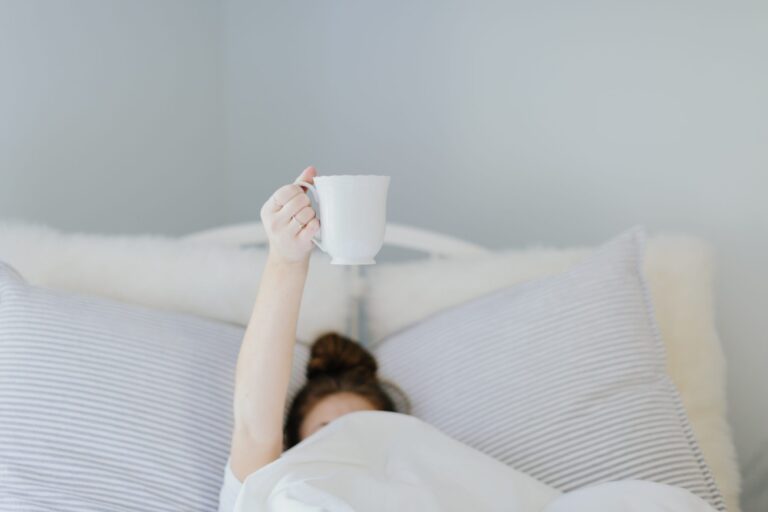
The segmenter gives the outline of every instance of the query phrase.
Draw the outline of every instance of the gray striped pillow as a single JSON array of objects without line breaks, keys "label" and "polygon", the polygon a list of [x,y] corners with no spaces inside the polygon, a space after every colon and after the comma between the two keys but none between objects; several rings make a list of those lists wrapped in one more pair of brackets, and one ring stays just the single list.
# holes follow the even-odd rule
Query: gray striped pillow
[{"label": "gray striped pillow", "polygon": [[28,286],[11,268],[0,264],[0,511],[215,511],[220,481],[228,450],[231,425],[232,373],[243,330],[228,324]]},{"label": "gray striped pillow", "polygon": [[450,435],[563,491],[615,479],[645,479],[686,488],[723,511],[723,501],[695,440],[675,388],[664,371],[664,353],[642,271],[644,232],[636,227],[599,248],[594,254],[564,274],[525,282],[434,315],[383,340],[376,348],[383,376],[398,383],[411,400],[413,413]]}]

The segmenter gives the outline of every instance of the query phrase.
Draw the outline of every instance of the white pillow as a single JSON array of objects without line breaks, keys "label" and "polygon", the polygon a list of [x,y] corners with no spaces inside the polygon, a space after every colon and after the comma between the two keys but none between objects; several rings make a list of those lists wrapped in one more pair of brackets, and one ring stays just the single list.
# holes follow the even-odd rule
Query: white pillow
[{"label": "white pillow", "polygon": [[[246,325],[250,315],[266,257],[266,251],[257,249],[243,250],[207,243],[150,235],[121,236],[63,233],[45,227],[13,223],[0,224],[0,260],[10,264],[31,284],[105,297],[166,310],[190,313],[219,320]],[[326,331],[348,332],[349,318],[349,302],[347,292],[347,274],[345,267],[327,265],[327,256],[316,252],[311,263],[297,330],[299,339],[309,340]]]},{"label": "white pillow", "polygon": [[564,492],[601,482],[624,479],[644,479],[685,488],[724,511],[723,501],[693,435],[675,388],[664,369],[664,352],[642,271],[643,231],[635,228],[607,243],[567,272],[518,284],[433,315],[388,337],[374,348],[384,376],[396,382],[410,398],[414,414],[452,436]]},{"label": "white pillow", "polygon": [[[644,266],[667,355],[667,369],[680,394],[705,458],[709,464],[731,512],[737,512],[740,482],[734,447],[726,415],[725,386],[725,365],[722,348],[715,327],[713,310],[711,253],[708,245],[695,237],[675,235],[649,236],[645,253]],[[570,249],[534,248],[523,250],[508,250],[488,255],[437,260],[426,260],[373,266],[367,269],[367,288],[365,302],[365,316],[371,341],[375,342],[433,313],[526,280],[547,276],[566,270],[592,253],[595,249],[583,247]]]}]

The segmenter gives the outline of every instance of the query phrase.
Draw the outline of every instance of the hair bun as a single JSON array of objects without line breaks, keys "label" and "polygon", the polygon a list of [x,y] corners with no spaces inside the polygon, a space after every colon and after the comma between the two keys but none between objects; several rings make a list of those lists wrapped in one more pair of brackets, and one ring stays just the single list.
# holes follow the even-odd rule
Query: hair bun
[{"label": "hair bun", "polygon": [[324,375],[334,377],[354,373],[362,380],[372,380],[376,379],[377,365],[374,357],[362,346],[351,339],[334,332],[322,335],[315,340],[312,346],[309,360],[307,364],[306,375],[308,379]]}]

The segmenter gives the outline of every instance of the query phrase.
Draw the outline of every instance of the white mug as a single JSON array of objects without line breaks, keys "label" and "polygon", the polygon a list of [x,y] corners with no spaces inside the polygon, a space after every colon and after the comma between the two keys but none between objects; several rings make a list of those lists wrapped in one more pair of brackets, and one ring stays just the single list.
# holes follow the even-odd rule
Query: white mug
[{"label": "white mug", "polygon": [[320,221],[320,239],[313,238],[313,242],[323,251],[332,256],[331,264],[342,265],[363,265],[376,263],[374,258],[383,245],[386,222],[386,201],[390,177],[374,175],[329,175],[315,177],[312,184],[298,180],[294,183],[309,189],[317,205],[316,214]]}]

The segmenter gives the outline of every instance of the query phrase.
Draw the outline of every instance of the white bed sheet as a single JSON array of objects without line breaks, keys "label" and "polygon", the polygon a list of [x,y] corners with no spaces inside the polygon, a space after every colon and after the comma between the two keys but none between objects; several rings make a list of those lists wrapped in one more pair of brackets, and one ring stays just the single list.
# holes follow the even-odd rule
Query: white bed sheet
[{"label": "white bed sheet", "polygon": [[283,455],[280,459],[249,476],[242,487],[235,506],[235,512],[333,512],[418,510],[422,512],[589,512],[715,512],[707,503],[685,490],[651,482],[633,481],[611,482],[564,494],[453,439],[414,417],[388,412],[359,412],[345,415]]}]

